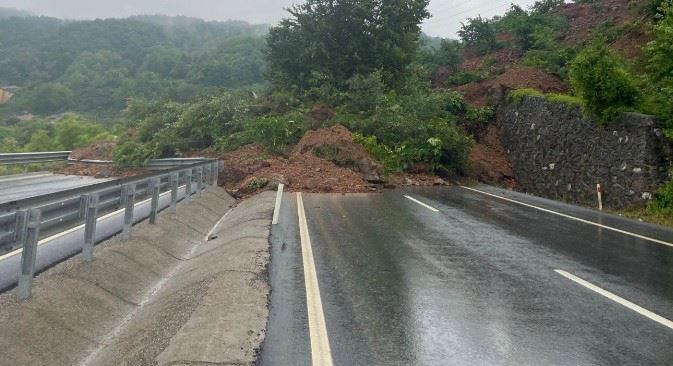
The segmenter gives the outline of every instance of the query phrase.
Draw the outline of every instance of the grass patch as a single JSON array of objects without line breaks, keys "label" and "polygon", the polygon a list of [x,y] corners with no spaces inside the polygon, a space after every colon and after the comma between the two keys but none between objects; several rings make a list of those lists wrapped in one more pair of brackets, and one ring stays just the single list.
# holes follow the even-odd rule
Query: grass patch
[{"label": "grass patch", "polygon": [[610,213],[614,214],[631,219],[640,220],[650,223],[669,227],[673,228],[673,216],[650,211],[646,208],[630,208],[620,211],[607,211]]},{"label": "grass patch", "polygon": [[530,96],[537,97],[541,97],[545,95],[541,92],[531,88],[523,88],[521,89],[517,89],[512,91],[508,93],[507,99],[509,103],[514,104],[521,104],[526,96]]},{"label": "grass patch", "polygon": [[507,100],[510,104],[521,104],[526,96],[534,97],[544,97],[548,101],[552,103],[562,104],[574,107],[582,107],[583,105],[582,100],[577,97],[569,95],[553,93],[543,93],[535,89],[529,88],[523,88],[514,90],[508,93]]},{"label": "grass patch", "polygon": [[573,107],[582,107],[582,100],[579,98],[574,96],[562,94],[552,93],[548,93],[544,95],[547,101],[554,103],[563,104]]}]

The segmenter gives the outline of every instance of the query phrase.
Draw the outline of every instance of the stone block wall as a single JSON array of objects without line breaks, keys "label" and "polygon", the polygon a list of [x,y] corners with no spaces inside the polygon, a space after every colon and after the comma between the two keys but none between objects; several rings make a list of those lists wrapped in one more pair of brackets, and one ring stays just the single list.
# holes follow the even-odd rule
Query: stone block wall
[{"label": "stone block wall", "polygon": [[616,121],[608,126],[603,126],[584,116],[580,108],[549,102],[543,97],[525,97],[522,103],[506,105],[499,109],[499,123],[502,130],[502,142],[513,168],[520,190],[535,195],[568,202],[593,206],[597,205],[596,185],[600,183],[604,190],[604,205],[609,208],[619,209],[631,206],[642,206],[651,198],[652,194],[668,177],[668,166],[671,153],[671,145],[664,137],[656,119],[650,116],[631,113],[624,114]]}]

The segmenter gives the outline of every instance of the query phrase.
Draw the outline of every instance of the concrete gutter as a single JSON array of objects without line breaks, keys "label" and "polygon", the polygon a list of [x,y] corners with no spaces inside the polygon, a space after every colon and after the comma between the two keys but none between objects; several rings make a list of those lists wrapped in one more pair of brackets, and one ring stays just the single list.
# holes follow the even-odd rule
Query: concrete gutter
[{"label": "concrete gutter", "polygon": [[[273,191],[251,198],[228,212],[234,200],[220,189],[211,189],[193,203],[181,205],[177,216],[163,211],[157,225],[151,226],[144,222],[135,226],[133,240],[122,241],[115,237],[97,246],[94,263],[85,263],[77,256],[46,271],[36,278],[33,298],[26,302],[17,302],[13,292],[0,295],[0,365],[248,365],[254,362],[256,351],[265,336],[269,287],[266,269],[269,261],[268,238],[274,201]],[[211,240],[204,239],[210,233]]]}]

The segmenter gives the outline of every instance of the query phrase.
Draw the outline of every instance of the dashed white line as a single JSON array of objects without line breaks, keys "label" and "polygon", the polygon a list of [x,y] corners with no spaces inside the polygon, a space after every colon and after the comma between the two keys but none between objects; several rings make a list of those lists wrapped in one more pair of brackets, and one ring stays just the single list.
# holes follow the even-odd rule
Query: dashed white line
[{"label": "dashed white line", "polygon": [[404,195],[404,197],[426,208],[434,212],[439,212],[439,210],[431,206],[412,197],[407,195]]},{"label": "dashed white line", "polygon": [[553,270],[560,275],[597,293],[635,312],[671,329],[673,329],[673,322],[665,318],[623,298],[588,282],[574,275],[562,270],[557,269]]},{"label": "dashed white line", "polygon": [[634,237],[671,247],[673,247],[673,243],[671,243],[646,236],[630,232],[613,227],[601,224],[569,215],[530,204],[508,198],[468,187],[460,186],[464,189],[476,192],[510,202],[514,203],[548,213],[560,216],[569,219],[591,225]]},{"label": "dashed white line", "polygon": [[317,276],[306,218],[301,191],[297,195],[298,216],[300,235],[306,292],[307,308],[311,349],[312,361],[312,366],[332,366],[333,364],[330,346],[327,331]]}]

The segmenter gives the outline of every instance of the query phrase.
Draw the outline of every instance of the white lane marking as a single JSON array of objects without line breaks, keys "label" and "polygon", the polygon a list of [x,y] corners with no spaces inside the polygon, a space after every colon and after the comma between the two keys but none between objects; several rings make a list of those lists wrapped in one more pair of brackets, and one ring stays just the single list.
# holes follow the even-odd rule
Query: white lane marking
[{"label": "white lane marking", "polygon": [[[55,234],[46,238],[42,239],[38,241],[38,246],[43,245],[58,238],[79,230],[83,229],[85,225],[82,224],[72,228]],[[120,209],[102,216],[97,219],[97,224],[105,220],[110,217],[123,213],[125,209]],[[15,250],[4,255],[0,256],[0,261],[5,259],[22,253],[23,248],[20,248]],[[145,204],[149,203],[151,201],[151,197],[142,201],[135,203],[135,207]],[[169,191],[162,193],[161,192],[160,197],[162,197],[170,194],[172,192]],[[185,187],[181,186],[180,188]]]},{"label": "white lane marking", "polygon": [[404,197],[426,208],[434,212],[439,212],[439,210],[435,208],[416,199],[410,196],[406,195],[404,195]]},{"label": "white lane marking", "polygon": [[312,359],[312,366],[333,366],[331,351],[325,321],[317,276],[308,229],[302,196],[301,192],[297,192],[297,198],[298,214],[301,244],[305,281],[309,330]]},{"label": "white lane marking", "polygon": [[619,229],[576,217],[530,204],[518,201],[501,196],[493,194],[472,188],[463,186],[461,188],[504,200],[510,202],[514,203],[542,211],[587,224],[592,225],[609,230],[641,239],[664,245],[673,247],[673,243],[668,242],[649,237]]},{"label": "white lane marking", "polygon": [[284,184],[279,184],[278,186],[275,204],[272,222],[272,226],[278,224],[280,207],[281,207],[282,196],[284,187]]},{"label": "white lane marking", "polygon": [[554,271],[560,275],[581,285],[607,298],[636,312],[673,330],[673,322],[661,316],[639,306],[608,291],[603,289],[588,282],[563,270],[555,269]]}]

